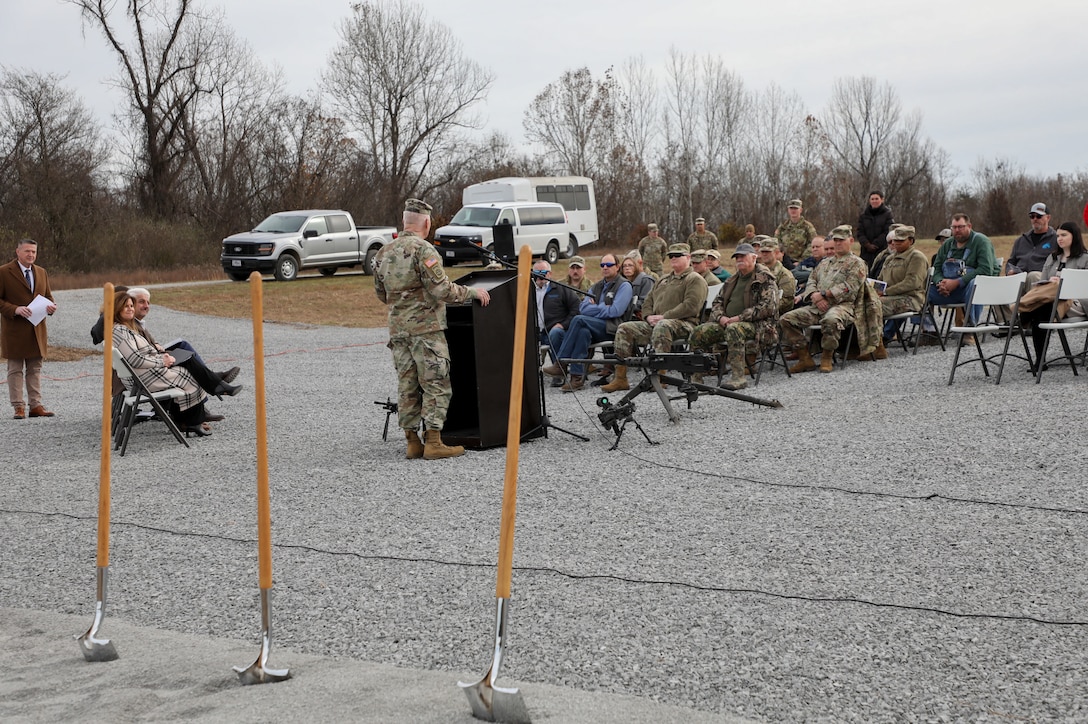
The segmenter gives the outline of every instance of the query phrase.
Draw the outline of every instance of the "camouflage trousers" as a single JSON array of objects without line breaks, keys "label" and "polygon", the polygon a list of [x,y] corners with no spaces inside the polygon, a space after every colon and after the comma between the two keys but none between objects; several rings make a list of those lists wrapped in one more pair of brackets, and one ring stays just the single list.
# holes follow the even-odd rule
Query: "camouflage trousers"
[{"label": "camouflage trousers", "polygon": [[398,376],[398,421],[401,428],[407,430],[418,430],[422,420],[427,430],[442,430],[452,395],[452,388],[449,375],[450,369],[450,357],[444,333],[439,331],[402,338],[391,339],[387,345],[392,352],[394,363]]},{"label": "camouflage trousers", "polygon": [[911,297],[902,296],[880,297],[882,312],[884,318],[906,312],[919,312],[922,306]]},{"label": "camouflage trousers", "polygon": [[622,323],[617,330],[614,341],[614,351],[617,356],[623,358],[632,356],[634,345],[644,345],[650,342],[656,352],[670,352],[673,341],[678,339],[682,340],[687,339],[695,325],[683,320],[673,319],[663,319],[653,326],[644,321],[634,321]]},{"label": "camouflage trousers", "polygon": [[853,302],[832,306],[826,313],[822,313],[814,306],[807,306],[795,309],[783,315],[779,320],[785,342],[796,348],[805,344],[804,332],[811,325],[820,324],[822,335],[821,347],[825,350],[837,350],[842,332],[846,326],[854,322]]},{"label": "camouflage trousers", "polygon": [[715,322],[700,325],[694,329],[689,339],[689,345],[693,351],[710,351],[715,345],[724,344],[727,348],[727,359],[731,368],[735,370],[744,370],[745,360],[744,360],[748,342],[756,340],[756,326],[749,322],[737,322],[724,327]]}]

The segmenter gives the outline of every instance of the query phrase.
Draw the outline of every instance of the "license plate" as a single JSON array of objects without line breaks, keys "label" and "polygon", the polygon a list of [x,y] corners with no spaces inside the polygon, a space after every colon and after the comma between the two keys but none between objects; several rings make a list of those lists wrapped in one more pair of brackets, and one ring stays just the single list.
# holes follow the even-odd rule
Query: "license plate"
[{"label": "license plate", "polygon": [[232,266],[236,267],[240,267],[242,264],[241,260],[232,260]]},{"label": "license plate", "polygon": [[451,250],[447,250],[445,253],[448,258],[451,258],[455,256],[455,252]]}]

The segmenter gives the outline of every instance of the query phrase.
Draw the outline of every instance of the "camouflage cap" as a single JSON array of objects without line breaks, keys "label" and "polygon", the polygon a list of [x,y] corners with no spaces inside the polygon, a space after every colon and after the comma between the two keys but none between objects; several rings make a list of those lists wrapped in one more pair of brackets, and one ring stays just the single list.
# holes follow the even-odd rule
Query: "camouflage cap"
[{"label": "camouflage cap", "polygon": [[622,258],[627,259],[631,259],[637,261],[642,261],[642,256],[638,249],[632,249]]},{"label": "camouflage cap", "polygon": [[690,255],[690,247],[685,243],[675,243],[669,246],[668,253],[669,256],[680,255],[686,256]]},{"label": "camouflage cap", "polygon": [[732,256],[733,257],[744,255],[753,255],[757,253],[754,247],[751,244],[743,243],[737,246]]},{"label": "camouflage cap", "polygon": [[773,250],[777,250],[779,247],[779,243],[777,239],[772,237],[769,237],[764,239],[759,242],[759,246],[761,250],[766,249]]},{"label": "camouflage cap", "polygon": [[701,249],[698,249],[690,253],[691,260],[693,263],[697,263],[705,261],[706,255],[705,250]]},{"label": "camouflage cap", "polygon": [[712,258],[720,260],[721,256],[719,252],[715,249],[708,249],[704,251],[708,258]]},{"label": "camouflage cap", "polygon": [[431,205],[419,199],[410,198],[406,200],[404,210],[407,212],[430,215],[433,209]]},{"label": "camouflage cap", "polygon": [[650,223],[648,224],[647,225],[647,231],[651,231],[658,230],[658,225],[655,223]]},{"label": "camouflage cap", "polygon": [[893,238],[898,241],[915,238],[916,229],[912,226],[900,225],[893,232]]},{"label": "camouflage cap", "polygon": [[788,206],[790,208],[803,208],[803,202],[799,199],[793,199],[789,201]]},{"label": "camouflage cap", "polygon": [[772,238],[770,236],[760,234],[762,235],[756,235],[753,239],[754,245],[757,245],[764,240]]},{"label": "camouflage cap", "polygon": [[852,227],[846,224],[835,227],[828,236],[833,240],[847,239],[852,238]]},{"label": "camouflage cap", "polygon": [[705,218],[701,217],[697,217],[699,218],[696,218],[694,223],[697,224],[701,224],[699,223],[705,224]]},{"label": "camouflage cap", "polygon": [[572,267],[576,266],[585,268],[586,264],[585,259],[581,256],[577,255],[570,258],[568,266]]}]

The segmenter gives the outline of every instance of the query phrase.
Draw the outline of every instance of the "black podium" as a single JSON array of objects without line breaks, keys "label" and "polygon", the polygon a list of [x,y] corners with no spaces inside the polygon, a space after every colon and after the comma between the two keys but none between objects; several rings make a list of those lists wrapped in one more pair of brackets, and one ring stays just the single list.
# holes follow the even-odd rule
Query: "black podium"
[{"label": "black podium", "polygon": [[[442,436],[444,442],[478,449],[506,445],[513,360],[517,289],[517,271],[503,269],[473,272],[457,280],[460,285],[482,288],[490,293],[490,303],[486,308],[477,303],[447,306],[447,339],[451,360],[452,398]],[[524,366],[520,373],[523,377],[523,392],[521,416],[521,437],[522,441],[544,436],[537,356],[538,343],[533,314],[526,329]]]}]

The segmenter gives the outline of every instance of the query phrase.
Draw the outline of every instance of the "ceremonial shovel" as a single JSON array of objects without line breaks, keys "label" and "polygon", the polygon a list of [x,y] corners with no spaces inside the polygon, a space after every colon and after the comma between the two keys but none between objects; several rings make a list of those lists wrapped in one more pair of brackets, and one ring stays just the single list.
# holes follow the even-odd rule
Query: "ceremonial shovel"
[{"label": "ceremonial shovel", "polygon": [[114,286],[108,282],[104,287],[104,298],[103,313],[105,322],[103,396],[102,423],[96,565],[96,602],[94,619],[88,631],[77,638],[85,661],[112,661],[119,657],[110,639],[98,637],[105,611],[109,558],[110,495],[112,397],[112,339]]},{"label": "ceremonial shovel", "polygon": [[507,450],[501,518],[496,593],[495,637],[491,667],[478,683],[459,683],[469,700],[474,717],[488,721],[529,724],[530,719],[519,690],[515,688],[501,688],[496,686],[505,646],[506,623],[511,584],[513,543],[516,509],[517,480],[525,355],[525,343],[532,259],[530,248],[524,245],[519,252],[518,279],[514,339],[514,348],[507,439]]},{"label": "ceremonial shovel", "polygon": [[259,272],[253,272],[250,276],[252,310],[254,337],[254,357],[256,401],[258,536],[259,580],[262,627],[260,655],[250,667],[233,667],[242,684],[258,684],[282,681],[290,677],[289,669],[271,669],[266,666],[270,650],[272,569],[270,498],[268,465],[263,343],[263,299],[262,280]]}]

